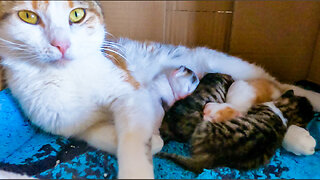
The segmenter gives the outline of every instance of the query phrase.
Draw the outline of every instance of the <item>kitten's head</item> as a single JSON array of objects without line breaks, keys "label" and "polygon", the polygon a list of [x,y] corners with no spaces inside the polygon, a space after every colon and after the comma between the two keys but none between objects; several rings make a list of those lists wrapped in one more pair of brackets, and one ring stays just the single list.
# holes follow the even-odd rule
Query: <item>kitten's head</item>
[{"label": "kitten's head", "polygon": [[182,66],[176,70],[172,71],[172,73],[170,74],[168,79],[175,96],[175,100],[179,100],[184,98],[189,95],[195,90],[198,85],[200,81],[199,79],[193,71],[189,69],[184,66]]},{"label": "kitten's head", "polygon": [[80,57],[85,57],[95,51],[100,51],[105,35],[103,15],[99,3],[92,1],[7,1],[0,1],[0,56],[6,59],[18,59],[22,61],[39,64],[48,64],[56,62],[66,62]]},{"label": "kitten's head", "polygon": [[314,115],[313,107],[307,98],[299,96],[295,96],[293,90],[288,90],[290,91],[285,92],[280,98],[275,101],[275,104],[280,110],[283,113],[284,117],[288,119],[288,126],[293,125],[291,124],[297,125],[301,127],[306,127],[306,126],[312,119]]}]

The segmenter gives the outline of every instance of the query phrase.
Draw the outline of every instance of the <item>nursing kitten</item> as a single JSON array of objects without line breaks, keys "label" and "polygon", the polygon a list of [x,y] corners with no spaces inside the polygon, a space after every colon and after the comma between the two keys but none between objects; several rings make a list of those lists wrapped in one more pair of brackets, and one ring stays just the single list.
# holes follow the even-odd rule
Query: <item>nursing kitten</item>
[{"label": "nursing kitten", "polygon": [[231,76],[222,74],[214,73],[209,74],[205,75],[196,89],[191,95],[182,100],[176,102],[166,113],[164,117],[160,131],[162,138],[166,141],[170,140],[174,140],[182,142],[186,142],[190,140],[193,133],[195,129],[203,120],[203,109],[207,103],[212,102],[220,103],[224,103],[226,99],[226,95],[229,88],[234,81]]},{"label": "nursing kitten", "polygon": [[[82,139],[92,146],[117,155],[119,168],[119,178],[153,178],[152,150],[155,144],[161,145],[162,141],[154,132],[164,115],[164,110],[158,93],[154,93],[153,87],[155,77],[169,69],[174,69],[184,66],[192,70],[199,77],[212,72],[226,73],[238,80],[244,80],[261,78],[270,80],[285,89],[291,88],[290,85],[281,84],[261,68],[235,57],[206,48],[198,48],[190,49],[183,46],[166,45],[159,43],[143,43],[127,39],[119,39],[115,42],[108,41],[105,37],[108,33],[105,28],[102,10],[97,1],[0,1],[0,49],[1,63],[5,69],[7,84],[13,95],[18,101],[25,114],[32,123],[46,131],[58,135]],[[307,96],[313,104],[315,109],[320,110],[320,95],[294,86],[296,92]],[[166,84],[165,93],[173,93],[168,80],[164,79],[162,83]],[[115,57],[105,52],[112,52],[122,57]]]},{"label": "nursing kitten", "polygon": [[[150,87],[150,91],[155,94],[154,97],[160,97],[159,101],[160,101],[164,109],[164,110],[168,110],[175,102],[184,98],[191,94],[197,87],[199,83],[199,80],[195,73],[189,69],[183,66],[179,67],[181,68],[168,70],[162,74],[159,75],[154,78],[154,83]],[[159,147],[159,143],[152,143],[156,145],[153,149],[153,154],[160,151],[162,147],[163,143],[161,143]],[[155,134],[159,134],[159,129],[161,125],[162,121],[158,121],[155,130]],[[165,89],[171,89],[169,91]],[[157,140],[160,142],[163,140]]]},{"label": "nursing kitten", "polygon": [[[268,80],[264,79],[257,79],[253,80],[249,80],[245,81],[241,80],[235,81],[230,87],[226,96],[226,103],[221,103],[211,102],[206,104],[203,111],[203,119],[207,121],[214,122],[224,122],[233,119],[237,117],[245,116],[248,110],[254,105],[259,104],[264,102],[268,102],[276,100],[281,94],[281,89],[274,83]],[[304,127],[304,125],[295,124],[289,127],[285,135],[282,146],[288,151],[293,153],[297,155],[312,155],[315,151],[316,141]]]},{"label": "nursing kitten", "polygon": [[190,142],[191,144],[191,157],[186,157],[174,154],[163,153],[159,153],[159,156],[169,159],[189,170],[199,173],[205,168],[212,168],[224,166],[241,170],[247,170],[258,167],[268,162],[275,152],[281,145],[287,130],[287,126],[294,125],[298,125],[305,128],[307,124],[313,117],[314,113],[310,102],[304,97],[295,96],[292,90],[288,91],[275,101],[253,106],[244,117],[238,117],[228,121],[220,122],[214,122],[204,121],[198,124],[192,134]]},{"label": "nursing kitten", "polygon": [[204,119],[212,121],[219,122],[234,118],[234,117],[247,114],[247,112],[253,105],[265,102],[273,101],[281,96],[281,90],[276,84],[271,81],[264,79],[256,79],[250,80],[245,81],[241,80],[235,81],[230,87],[226,96],[226,100],[224,104],[218,104],[214,102],[206,104],[204,111]]}]

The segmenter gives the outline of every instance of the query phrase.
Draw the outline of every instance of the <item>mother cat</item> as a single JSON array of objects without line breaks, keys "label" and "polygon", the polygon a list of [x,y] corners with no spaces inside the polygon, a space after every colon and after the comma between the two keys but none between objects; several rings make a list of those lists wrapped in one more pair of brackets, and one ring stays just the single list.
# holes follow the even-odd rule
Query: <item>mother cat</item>
[{"label": "mother cat", "polygon": [[[245,79],[266,78],[277,83],[275,79],[262,69],[239,59],[207,48],[199,48],[191,49],[181,46],[174,46],[155,43],[141,43],[121,38],[116,44],[121,44],[124,58],[114,58],[103,54],[101,48],[104,42],[106,32],[102,12],[98,3],[93,1],[0,1],[0,54],[6,74],[8,86],[32,122],[49,132],[67,137],[72,136],[80,138],[98,148],[117,154],[119,166],[119,178],[154,178],[151,154],[151,141],[156,144],[161,142],[157,136],[151,136],[157,128],[156,124],[162,119],[164,112],[159,99],[161,95],[153,93],[149,90],[155,76],[162,73],[168,68],[175,68],[183,65],[197,73],[200,78],[207,72],[218,72],[231,75],[235,79]],[[293,87],[298,95],[304,95],[310,100],[316,110],[320,110],[320,98],[318,94]],[[107,42],[106,47],[114,47],[106,50],[119,54],[114,43]],[[170,86],[166,86],[162,91],[172,92]],[[279,84],[284,90],[292,86]],[[168,83],[164,80],[164,84]]]}]

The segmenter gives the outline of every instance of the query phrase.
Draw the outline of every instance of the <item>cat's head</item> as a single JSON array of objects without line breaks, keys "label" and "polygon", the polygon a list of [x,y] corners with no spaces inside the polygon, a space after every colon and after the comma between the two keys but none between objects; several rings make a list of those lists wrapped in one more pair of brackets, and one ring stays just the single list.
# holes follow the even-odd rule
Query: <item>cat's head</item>
[{"label": "cat's head", "polygon": [[294,95],[294,91],[292,90],[287,90],[281,97],[275,101],[275,104],[280,110],[283,113],[284,117],[288,119],[288,126],[292,125],[293,124],[302,127],[306,127],[306,126],[312,119],[314,115],[313,107],[308,99],[304,97]]},{"label": "cat's head", "polygon": [[48,64],[56,62],[65,62],[87,56],[94,51],[100,51],[105,36],[104,21],[102,12],[98,3],[94,1],[0,1],[0,58],[18,59],[22,61],[39,64]]},{"label": "cat's head", "polygon": [[175,98],[176,101],[184,98],[192,93],[197,87],[200,81],[196,74],[191,70],[185,67],[186,66],[181,66],[181,67],[175,70],[170,73],[168,78],[173,92],[174,92]]},{"label": "cat's head", "polygon": [[[170,107],[177,101],[183,99],[192,93],[197,87],[199,83],[199,79],[193,71],[189,69],[184,66],[179,67],[181,68],[175,69],[167,69],[164,76],[161,77],[165,77],[166,81],[162,81],[156,80],[157,88],[159,91],[163,105],[163,106],[166,111]],[[164,88],[168,82],[169,88]],[[166,84],[164,84],[160,83],[162,82]]]}]

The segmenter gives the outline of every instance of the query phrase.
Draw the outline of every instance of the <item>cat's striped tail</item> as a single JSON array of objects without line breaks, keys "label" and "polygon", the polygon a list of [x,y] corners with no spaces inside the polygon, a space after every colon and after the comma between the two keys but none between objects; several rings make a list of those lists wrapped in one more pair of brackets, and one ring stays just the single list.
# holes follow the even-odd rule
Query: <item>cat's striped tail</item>
[{"label": "cat's striped tail", "polygon": [[212,159],[207,157],[208,156],[192,157],[188,157],[180,155],[167,153],[165,152],[160,152],[155,155],[155,156],[166,159],[170,160],[179,165],[185,169],[199,174],[200,173],[206,168],[212,168],[210,167],[212,164]]}]

